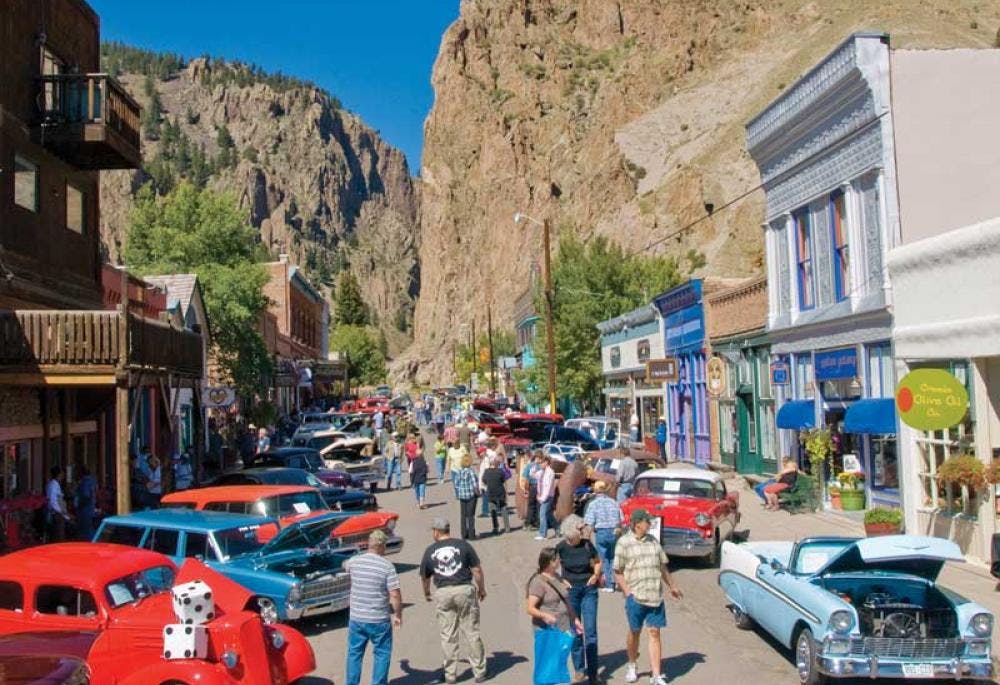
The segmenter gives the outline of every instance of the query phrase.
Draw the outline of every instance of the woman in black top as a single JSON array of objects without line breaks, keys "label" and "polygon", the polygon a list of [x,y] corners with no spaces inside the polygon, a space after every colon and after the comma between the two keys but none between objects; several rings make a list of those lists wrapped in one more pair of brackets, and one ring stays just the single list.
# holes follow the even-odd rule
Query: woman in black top
[{"label": "woman in black top", "polygon": [[782,470],[774,483],[769,485],[764,488],[764,495],[766,504],[765,508],[771,510],[776,510],[780,508],[779,497],[780,492],[790,489],[795,485],[798,474],[798,469],[795,460],[787,457],[784,460]]},{"label": "woman in black top", "polygon": [[425,509],[424,499],[425,500],[428,467],[425,458],[421,450],[412,460],[409,467],[410,479],[411,485],[416,497],[419,509]]},{"label": "woman in black top", "polygon": [[583,537],[586,526],[582,518],[572,514],[564,519],[561,525],[564,540],[557,545],[556,549],[562,569],[562,576],[570,585],[568,597],[573,610],[583,623],[583,635],[576,635],[571,651],[573,664],[576,674],[573,683],[587,682],[592,684],[597,682],[597,614],[598,590],[602,576],[601,562],[597,550],[591,542]]}]

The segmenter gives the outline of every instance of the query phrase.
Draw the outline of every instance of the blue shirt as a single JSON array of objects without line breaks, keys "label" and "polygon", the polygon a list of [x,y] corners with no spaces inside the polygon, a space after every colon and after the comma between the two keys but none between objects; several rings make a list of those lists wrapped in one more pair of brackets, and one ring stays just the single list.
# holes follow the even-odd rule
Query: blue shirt
[{"label": "blue shirt", "polygon": [[454,480],[454,486],[459,500],[469,500],[474,498],[477,494],[478,477],[471,468],[465,467],[459,471]]},{"label": "blue shirt", "polygon": [[613,529],[620,526],[622,520],[621,511],[617,502],[606,495],[602,494],[597,496],[590,502],[586,508],[583,521],[596,530],[603,529]]}]

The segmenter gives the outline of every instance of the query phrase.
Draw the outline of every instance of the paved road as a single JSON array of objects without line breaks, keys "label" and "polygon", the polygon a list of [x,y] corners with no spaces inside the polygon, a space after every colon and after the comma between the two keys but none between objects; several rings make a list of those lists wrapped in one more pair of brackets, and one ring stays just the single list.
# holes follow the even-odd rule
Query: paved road
[{"label": "paved road", "polygon": [[[668,627],[665,633],[664,668],[669,677],[695,683],[750,682],[792,684],[798,682],[787,654],[757,633],[736,630],[716,581],[717,572],[680,560],[672,568],[686,597],[668,604]],[[489,592],[482,611],[482,631],[489,659],[491,681],[499,684],[526,685],[531,682],[532,631],[523,607],[526,581],[534,569],[542,542],[532,540],[534,534],[519,529],[506,535],[481,539],[473,543],[482,559]],[[406,541],[403,551],[393,558],[401,575],[405,608],[403,628],[396,633],[390,681],[393,685],[422,685],[434,682],[439,675],[441,656],[433,607],[424,602],[416,569],[424,547],[431,542],[429,527],[432,517],[446,515],[457,527],[458,509],[449,484],[428,487],[428,509],[419,511],[409,490],[378,495],[381,507],[401,513],[399,529]],[[313,644],[319,667],[311,684],[343,683],[347,618],[342,616],[329,620],[314,620],[302,626]],[[623,682],[625,659],[623,627],[623,601],[621,595],[601,593],[599,611],[599,641],[602,669],[614,682]],[[641,683],[648,682],[648,658],[640,658]],[[472,682],[471,670],[465,670],[459,681]],[[490,527],[487,519],[478,519],[482,531]],[[366,659],[366,684],[371,663]]]}]

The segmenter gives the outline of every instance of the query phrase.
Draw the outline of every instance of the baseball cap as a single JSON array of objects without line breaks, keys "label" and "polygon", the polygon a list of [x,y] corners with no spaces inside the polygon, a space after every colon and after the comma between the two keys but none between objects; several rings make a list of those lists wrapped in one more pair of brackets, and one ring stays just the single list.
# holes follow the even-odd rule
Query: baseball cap
[{"label": "baseball cap", "polygon": [[447,518],[441,517],[435,517],[432,522],[431,529],[444,532],[450,532],[450,524]]},{"label": "baseball cap", "polygon": [[648,511],[644,509],[640,508],[633,511],[630,518],[632,524],[643,522],[651,522],[651,517]]}]

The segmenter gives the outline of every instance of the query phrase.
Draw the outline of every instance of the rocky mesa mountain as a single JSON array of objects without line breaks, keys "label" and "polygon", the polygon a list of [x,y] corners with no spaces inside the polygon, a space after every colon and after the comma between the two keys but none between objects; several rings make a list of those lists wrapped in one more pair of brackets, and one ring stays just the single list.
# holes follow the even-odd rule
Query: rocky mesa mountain
[{"label": "rocky mesa mountain", "polygon": [[136,189],[149,180],[163,193],[180,177],[235,195],[260,233],[260,242],[274,256],[284,252],[305,269],[314,283],[329,290],[339,270],[349,268],[358,278],[366,302],[395,348],[405,344],[418,288],[418,194],[403,154],[385,142],[358,117],[342,108],[335,98],[311,84],[278,75],[269,75],[250,65],[203,58],[188,61],[113,44],[104,47],[105,68],[113,71],[144,108],[142,170],[104,173],[101,180],[102,242],[109,257],[115,261],[121,252]]},{"label": "rocky mesa mountain", "polygon": [[394,367],[399,377],[434,383],[450,376],[450,356],[440,354],[460,338],[461,325],[476,319],[483,326],[488,305],[503,326],[513,326],[513,303],[529,284],[529,272],[541,257],[540,231],[532,222],[513,224],[515,211],[550,220],[556,233],[606,234],[630,249],[675,255],[698,275],[745,276],[763,270],[763,192],[755,191],[760,179],[744,143],[744,124],[854,30],[885,30],[895,47],[993,47],[1000,24],[1000,4],[966,0],[464,0],[458,20],[444,34],[433,72],[435,103],[426,123],[421,179],[421,295],[416,308],[414,346]]}]

